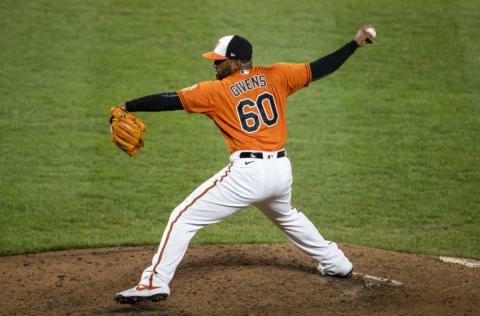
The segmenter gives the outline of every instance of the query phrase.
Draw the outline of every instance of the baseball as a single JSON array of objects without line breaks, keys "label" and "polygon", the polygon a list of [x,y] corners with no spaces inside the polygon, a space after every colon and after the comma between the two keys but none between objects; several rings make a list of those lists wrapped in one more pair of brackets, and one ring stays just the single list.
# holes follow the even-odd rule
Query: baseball
[{"label": "baseball", "polygon": [[372,35],[374,39],[376,37],[376,33],[375,29],[370,27],[371,28],[367,28],[365,31]]}]

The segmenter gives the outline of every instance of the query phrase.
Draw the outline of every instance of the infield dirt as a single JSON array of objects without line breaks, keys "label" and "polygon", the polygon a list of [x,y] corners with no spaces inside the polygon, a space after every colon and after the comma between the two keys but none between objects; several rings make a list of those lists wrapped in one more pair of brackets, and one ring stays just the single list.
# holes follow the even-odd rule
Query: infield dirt
[{"label": "infield dirt", "polygon": [[[258,244],[254,245],[191,245],[171,284],[171,295],[165,302],[142,302],[135,305],[122,305],[114,302],[113,297],[115,293],[136,285],[143,270],[150,262],[157,246],[107,248],[52,252],[0,258],[0,278],[3,296],[0,315],[278,315],[480,315],[480,269],[442,262],[435,256],[406,254],[348,245],[340,245],[355,267],[356,275],[348,279],[322,277],[314,273],[316,263],[291,244]],[[402,283],[377,281],[363,278],[362,273]]]}]

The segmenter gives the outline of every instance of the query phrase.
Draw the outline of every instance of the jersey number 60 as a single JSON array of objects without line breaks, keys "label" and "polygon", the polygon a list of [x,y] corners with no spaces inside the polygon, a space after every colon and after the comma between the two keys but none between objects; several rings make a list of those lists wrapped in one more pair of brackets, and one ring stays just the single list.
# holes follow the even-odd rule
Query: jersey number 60
[{"label": "jersey number 60", "polygon": [[[260,119],[266,126],[270,127],[276,124],[278,120],[278,112],[273,95],[267,92],[258,95],[256,102],[255,102],[250,99],[244,99],[239,102],[237,106],[237,111],[240,123],[243,130],[249,133],[255,132],[259,129],[261,124]],[[266,102],[270,107],[272,116],[270,119],[265,109]],[[255,107],[259,110],[260,116],[255,112],[251,111],[246,113],[244,108],[251,109]]]}]

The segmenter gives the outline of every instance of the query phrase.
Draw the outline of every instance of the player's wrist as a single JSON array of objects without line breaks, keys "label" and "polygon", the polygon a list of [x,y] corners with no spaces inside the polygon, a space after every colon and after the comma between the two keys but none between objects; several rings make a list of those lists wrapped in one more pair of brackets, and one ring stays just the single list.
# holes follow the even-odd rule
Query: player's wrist
[{"label": "player's wrist", "polygon": [[357,41],[356,40],[352,40],[349,44],[351,47],[351,48],[355,49],[359,47],[359,45]]},{"label": "player's wrist", "polygon": [[127,108],[126,103],[121,103],[116,106],[116,107],[125,111],[127,111]]}]

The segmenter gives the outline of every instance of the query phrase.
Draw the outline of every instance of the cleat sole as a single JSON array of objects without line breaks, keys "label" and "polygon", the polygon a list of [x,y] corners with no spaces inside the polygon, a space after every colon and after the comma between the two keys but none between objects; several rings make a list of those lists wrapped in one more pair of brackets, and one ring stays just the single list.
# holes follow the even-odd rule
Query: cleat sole
[{"label": "cleat sole", "polygon": [[156,294],[156,295],[144,297],[138,296],[127,297],[119,295],[115,297],[115,301],[121,304],[135,304],[139,302],[149,300],[155,302],[166,300],[168,296],[167,294]]}]

